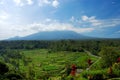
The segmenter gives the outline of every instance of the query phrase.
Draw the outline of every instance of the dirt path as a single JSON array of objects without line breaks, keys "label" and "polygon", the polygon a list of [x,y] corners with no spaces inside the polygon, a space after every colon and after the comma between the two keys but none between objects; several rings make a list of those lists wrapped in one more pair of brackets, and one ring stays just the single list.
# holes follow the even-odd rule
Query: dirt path
[{"label": "dirt path", "polygon": [[101,57],[94,55],[90,52],[86,50],[83,50],[89,55],[97,58],[99,59],[92,64],[92,65],[85,69],[88,70],[101,59]]},{"label": "dirt path", "polygon": [[[97,58],[99,59],[92,64],[92,65],[85,69],[86,70],[88,70],[101,59],[101,57],[94,55],[90,52],[86,50],[84,51],[90,56],[92,56]],[[76,74],[78,75],[85,70],[81,69],[77,69],[77,73]]]}]

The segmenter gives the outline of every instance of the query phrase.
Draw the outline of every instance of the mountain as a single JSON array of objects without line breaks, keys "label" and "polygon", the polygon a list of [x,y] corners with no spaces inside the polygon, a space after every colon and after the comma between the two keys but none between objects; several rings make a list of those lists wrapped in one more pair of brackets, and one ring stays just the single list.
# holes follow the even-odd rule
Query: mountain
[{"label": "mountain", "polygon": [[23,37],[16,37],[8,39],[9,40],[56,40],[69,39],[94,39],[91,37],[85,36],[75,32],[71,31],[43,31],[45,32],[40,32],[30,35]]}]

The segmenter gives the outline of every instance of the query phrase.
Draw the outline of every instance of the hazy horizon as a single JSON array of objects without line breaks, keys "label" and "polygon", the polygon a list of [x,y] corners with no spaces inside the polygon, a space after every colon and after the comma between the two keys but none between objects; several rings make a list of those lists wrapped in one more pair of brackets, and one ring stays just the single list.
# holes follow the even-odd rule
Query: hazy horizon
[{"label": "hazy horizon", "polygon": [[1,40],[13,37],[18,36],[22,37],[25,36],[39,32],[48,31],[61,31],[65,30],[72,31],[79,33],[83,35],[95,37],[112,38],[120,38],[120,8],[119,10],[120,4],[120,0],[0,0],[0,40]]}]

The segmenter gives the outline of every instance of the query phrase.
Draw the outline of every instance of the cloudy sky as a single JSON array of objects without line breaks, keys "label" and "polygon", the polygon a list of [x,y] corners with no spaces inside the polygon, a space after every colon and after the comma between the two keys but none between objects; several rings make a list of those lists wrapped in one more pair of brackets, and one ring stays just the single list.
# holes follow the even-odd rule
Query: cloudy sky
[{"label": "cloudy sky", "polygon": [[74,31],[81,34],[89,36],[102,37],[108,37],[115,38],[120,37],[120,0],[0,0],[0,40],[1,40],[16,36],[24,36],[28,35],[42,31],[48,31],[63,30],[67,30]]}]

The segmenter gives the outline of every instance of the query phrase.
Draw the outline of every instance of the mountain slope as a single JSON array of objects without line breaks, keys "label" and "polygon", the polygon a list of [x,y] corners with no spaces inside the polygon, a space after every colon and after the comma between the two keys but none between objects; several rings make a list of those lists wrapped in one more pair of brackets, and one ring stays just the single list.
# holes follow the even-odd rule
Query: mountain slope
[{"label": "mountain slope", "polygon": [[22,37],[17,37],[9,39],[10,40],[55,40],[68,39],[93,39],[91,37],[85,36],[75,32],[71,31],[51,31],[47,32],[48,31],[44,32],[39,32],[28,36]]}]

